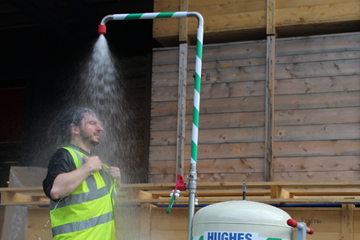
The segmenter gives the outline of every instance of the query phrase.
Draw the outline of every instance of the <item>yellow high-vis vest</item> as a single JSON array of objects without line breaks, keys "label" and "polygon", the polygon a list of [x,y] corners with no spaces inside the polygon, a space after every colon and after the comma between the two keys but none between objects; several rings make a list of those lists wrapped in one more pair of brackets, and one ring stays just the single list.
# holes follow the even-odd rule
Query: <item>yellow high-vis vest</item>
[{"label": "yellow high-vis vest", "polygon": [[[50,212],[53,240],[85,239],[88,240],[115,240],[115,231],[114,212],[115,196],[116,192],[115,181],[111,183],[111,188],[107,187],[103,178],[99,172],[94,172],[76,188],[76,190],[69,195],[61,199],[57,202],[50,200]],[[70,153],[77,168],[79,168],[84,162],[83,156],[84,154],[73,149],[63,147]],[[103,165],[102,166],[110,177],[110,175],[107,166]]]}]

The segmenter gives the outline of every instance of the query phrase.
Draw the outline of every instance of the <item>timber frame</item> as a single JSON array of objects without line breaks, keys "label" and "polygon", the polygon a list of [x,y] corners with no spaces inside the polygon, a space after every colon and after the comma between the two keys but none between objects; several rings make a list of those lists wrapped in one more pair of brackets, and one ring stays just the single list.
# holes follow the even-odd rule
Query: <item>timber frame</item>
[{"label": "timber frame", "polygon": [[[272,204],[308,204],[331,203],[344,203],[349,204],[360,203],[360,181],[352,182],[252,182],[246,183],[247,187],[246,200]],[[150,183],[146,184],[123,184],[118,193],[117,204],[120,206],[124,205],[145,204],[168,204],[172,198],[169,195],[175,186],[175,183]],[[199,182],[197,193],[200,204],[209,204],[226,201],[243,200],[243,183],[237,182],[219,182],[203,183]],[[7,206],[15,205],[34,206],[32,207],[48,205],[49,201],[43,192],[42,187],[29,187],[25,188],[0,188],[1,198],[1,205]],[[184,204],[188,203],[188,192],[181,192],[181,197],[176,199],[175,204]]]}]

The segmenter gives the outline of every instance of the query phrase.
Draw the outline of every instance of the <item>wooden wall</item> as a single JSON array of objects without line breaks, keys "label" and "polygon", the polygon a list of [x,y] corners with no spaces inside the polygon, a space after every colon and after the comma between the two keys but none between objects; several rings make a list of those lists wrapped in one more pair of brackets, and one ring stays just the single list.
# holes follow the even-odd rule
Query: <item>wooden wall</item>
[{"label": "wooden wall", "polygon": [[[275,50],[275,65],[274,94],[274,131],[271,162],[272,180],[279,181],[312,181],[359,180],[360,154],[360,114],[360,33],[350,34],[327,35],[298,38],[276,39]],[[265,181],[265,126],[266,94],[267,40],[233,43],[204,46],[200,110],[198,163],[197,167],[199,180],[204,182],[213,181]],[[149,173],[149,182],[175,182],[176,162],[179,55],[179,48],[155,49],[153,55]],[[185,159],[185,174],[188,170],[190,158],[195,57],[195,47],[188,47],[186,110]]]},{"label": "wooden wall", "polygon": [[276,45],[276,72],[275,95],[275,135],[274,162],[275,172],[274,177],[275,181],[304,181],[359,180],[360,176],[360,126],[359,122],[360,118],[360,34],[342,34],[326,37],[317,37],[277,40]]},{"label": "wooden wall", "polygon": [[[177,0],[154,0],[154,12],[197,11],[203,15],[205,24],[205,43],[214,43],[249,40],[262,39],[268,34],[276,34],[280,37],[284,37],[335,33],[353,31],[358,31],[360,16],[360,5],[358,0],[291,0],[293,1],[283,0],[203,0],[191,1],[185,0],[181,1]],[[197,20],[194,18],[189,18],[187,22],[182,22],[178,19],[155,19],[153,27],[153,37],[159,42],[165,46],[175,46],[188,37],[193,44],[196,39]]]}]

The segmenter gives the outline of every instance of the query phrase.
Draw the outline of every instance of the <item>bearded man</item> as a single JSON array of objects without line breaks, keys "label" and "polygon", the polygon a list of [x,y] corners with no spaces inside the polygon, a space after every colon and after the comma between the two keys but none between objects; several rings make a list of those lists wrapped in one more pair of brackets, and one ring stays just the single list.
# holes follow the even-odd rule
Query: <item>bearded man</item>
[{"label": "bearded man", "polygon": [[92,110],[85,108],[78,108],[70,111],[55,122],[56,136],[62,147],[56,151],[49,162],[47,175],[43,183],[43,189],[45,193],[50,199],[50,213],[53,237],[54,240],[83,239],[89,240],[95,239],[115,240],[114,206],[116,191],[116,182],[120,185],[120,169],[117,167],[109,167],[101,162],[98,156],[91,155],[91,149],[99,143],[100,139],[100,135],[103,129],[96,115]]}]

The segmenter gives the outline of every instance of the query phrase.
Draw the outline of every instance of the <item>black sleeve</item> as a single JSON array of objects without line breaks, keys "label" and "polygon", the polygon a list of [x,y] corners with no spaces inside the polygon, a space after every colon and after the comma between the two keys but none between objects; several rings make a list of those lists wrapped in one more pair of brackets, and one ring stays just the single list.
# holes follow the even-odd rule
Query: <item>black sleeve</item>
[{"label": "black sleeve", "polygon": [[48,168],[47,175],[43,182],[43,190],[47,197],[51,199],[50,194],[54,181],[57,176],[62,173],[66,173],[72,171],[76,169],[76,167],[73,161],[70,153],[66,150],[62,148],[58,150],[57,150],[53,156],[52,157],[48,165]]}]

